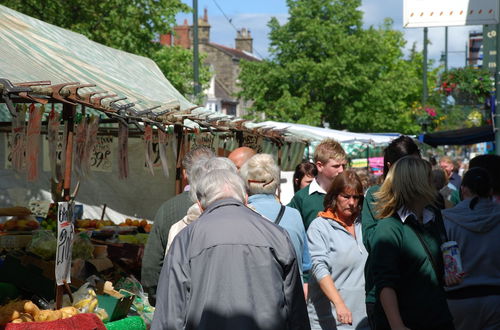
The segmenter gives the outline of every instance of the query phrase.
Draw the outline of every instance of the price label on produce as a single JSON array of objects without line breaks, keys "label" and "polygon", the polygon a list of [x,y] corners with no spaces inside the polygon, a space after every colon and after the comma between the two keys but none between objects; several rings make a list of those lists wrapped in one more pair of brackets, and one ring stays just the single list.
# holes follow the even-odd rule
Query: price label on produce
[{"label": "price label on produce", "polygon": [[57,222],[58,226],[57,245],[55,269],[56,285],[62,285],[65,283],[71,283],[70,277],[71,271],[72,249],[74,230],[72,219],[73,208],[74,204],[69,202],[59,202],[58,207]]}]

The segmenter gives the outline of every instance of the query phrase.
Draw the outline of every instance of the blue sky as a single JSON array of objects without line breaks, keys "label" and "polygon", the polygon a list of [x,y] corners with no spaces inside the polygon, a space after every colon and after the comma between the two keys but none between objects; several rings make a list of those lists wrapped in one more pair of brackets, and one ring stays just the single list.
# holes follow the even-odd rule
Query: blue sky
[{"label": "blue sky", "polygon": [[[231,20],[232,24],[238,28],[246,28],[251,31],[254,41],[254,53],[259,56],[268,57],[268,32],[267,23],[271,17],[275,17],[282,23],[286,22],[288,15],[288,11],[285,0],[254,0],[250,1],[232,0],[198,0],[199,13],[202,17],[204,8],[208,9],[209,22],[211,26],[211,41],[232,47],[234,47],[234,39],[237,33],[222,13],[217,4]],[[403,15],[403,0],[363,0],[361,9],[364,13],[364,26],[380,25],[387,16],[394,20],[394,28],[404,31],[408,50],[415,41],[418,49],[422,49],[423,39],[423,32],[421,28],[407,29],[402,29]],[[463,66],[465,61],[464,51],[469,31],[481,31],[481,26],[469,26],[465,27],[449,27],[448,50],[456,53],[449,53],[449,67]],[[429,38],[431,43],[429,47],[429,58],[439,61],[441,53],[444,49],[444,28],[429,28]],[[186,17],[191,24],[192,14],[179,14],[177,19],[180,24]],[[182,0],[187,4],[192,6],[192,1]]]}]

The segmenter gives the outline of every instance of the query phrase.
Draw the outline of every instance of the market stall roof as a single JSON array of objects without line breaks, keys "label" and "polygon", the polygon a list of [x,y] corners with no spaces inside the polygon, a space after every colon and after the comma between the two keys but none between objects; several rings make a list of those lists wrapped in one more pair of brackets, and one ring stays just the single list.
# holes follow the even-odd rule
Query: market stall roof
[{"label": "market stall roof", "polygon": [[248,124],[249,126],[256,127],[266,127],[276,129],[286,129],[289,133],[301,138],[313,141],[320,141],[326,138],[332,138],[343,144],[352,144],[357,143],[377,145],[384,145],[389,143],[400,135],[399,133],[392,133],[382,134],[378,133],[374,134],[362,133],[356,133],[325,128],[315,127],[307,125],[301,124],[284,123],[272,121],[263,122],[254,124]]},{"label": "market stall roof", "polygon": [[[190,102],[175,89],[151,59],[128,53],[99,44],[80,34],[44,22],[0,5],[0,80],[0,91],[4,98],[0,100],[7,103],[6,98],[18,102],[31,102],[36,98],[36,102],[78,103],[113,118],[126,120],[133,123],[142,122],[152,124],[180,124],[193,129],[200,127],[210,130],[228,131],[236,130],[280,140],[296,139],[283,131],[256,128],[251,128],[245,125],[246,120],[207,110]],[[0,122],[11,122],[11,114],[0,103]],[[12,103],[8,110],[15,114],[15,110]],[[24,88],[29,91],[23,95],[19,90]]]},{"label": "market stall roof", "polygon": [[493,128],[490,124],[489,126],[476,127],[430,133],[420,135],[419,138],[420,141],[429,145],[436,147],[440,145],[467,145],[479,143],[483,142],[494,141],[495,137]]},{"label": "market stall roof", "polygon": [[0,77],[8,79],[13,82],[23,82],[47,80],[53,85],[62,83],[75,82],[98,85],[94,90],[112,92],[118,94],[117,98],[126,97],[125,103],[134,103],[137,110],[153,107],[159,105],[163,106],[157,110],[168,108],[179,108],[183,110],[196,106],[183,97],[170,83],[151,59],[128,53],[99,44],[90,40],[82,35],[44,22],[0,5],[0,56],[2,64],[0,68]]}]

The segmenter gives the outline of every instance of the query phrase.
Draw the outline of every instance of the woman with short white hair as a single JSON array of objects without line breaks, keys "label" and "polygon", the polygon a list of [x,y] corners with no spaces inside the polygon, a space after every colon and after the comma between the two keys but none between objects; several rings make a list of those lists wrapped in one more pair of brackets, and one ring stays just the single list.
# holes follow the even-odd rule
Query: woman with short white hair
[{"label": "woman with short white hair", "polygon": [[277,198],[276,194],[280,181],[280,169],[276,164],[272,156],[268,154],[256,154],[245,163],[240,169],[240,173],[246,185],[249,198],[249,206],[269,220],[284,228],[289,234],[296,253],[300,271],[303,274],[308,272],[310,268],[310,258],[307,246],[307,237],[300,213],[295,209],[282,205]]}]

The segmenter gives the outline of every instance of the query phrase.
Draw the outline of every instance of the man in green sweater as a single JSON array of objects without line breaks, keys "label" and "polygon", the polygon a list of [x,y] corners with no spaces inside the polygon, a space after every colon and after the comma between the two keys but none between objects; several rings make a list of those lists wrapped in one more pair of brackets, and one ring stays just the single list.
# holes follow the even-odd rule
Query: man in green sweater
[{"label": "man in green sweater", "polygon": [[[151,305],[155,306],[156,300],[156,291],[166,249],[170,227],[185,216],[189,208],[193,203],[189,196],[189,190],[173,197],[162,204],[155,215],[154,224],[145,247],[142,263],[141,276],[141,282],[145,291],[148,295],[148,299]],[[182,161],[183,170],[182,175],[189,179],[191,169],[194,163],[207,158],[215,157],[215,154],[209,148],[203,147],[199,147],[187,152]]]},{"label": "man in green sweater", "polygon": [[302,217],[306,230],[311,222],[318,216],[318,212],[324,211],[323,201],[325,196],[329,189],[333,180],[336,176],[344,171],[346,164],[346,154],[340,143],[332,139],[324,139],[316,148],[314,154],[314,161],[318,170],[318,174],[314,180],[307,186],[297,192],[288,205],[298,210]]}]

